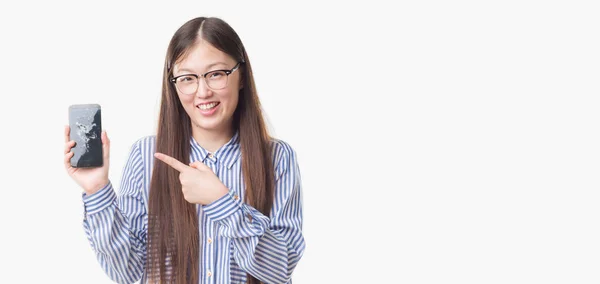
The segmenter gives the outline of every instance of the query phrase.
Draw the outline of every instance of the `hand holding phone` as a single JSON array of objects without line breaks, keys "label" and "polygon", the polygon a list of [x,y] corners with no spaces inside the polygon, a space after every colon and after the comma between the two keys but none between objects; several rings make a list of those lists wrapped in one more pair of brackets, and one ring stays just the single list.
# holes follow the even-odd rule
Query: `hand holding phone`
[{"label": "hand holding phone", "polygon": [[103,187],[108,183],[108,173],[109,141],[106,133],[102,131],[101,118],[101,107],[97,104],[87,104],[83,105],[73,105],[69,107],[69,126],[65,126],[65,158],[64,163],[68,173],[84,190],[87,194],[93,194]]}]

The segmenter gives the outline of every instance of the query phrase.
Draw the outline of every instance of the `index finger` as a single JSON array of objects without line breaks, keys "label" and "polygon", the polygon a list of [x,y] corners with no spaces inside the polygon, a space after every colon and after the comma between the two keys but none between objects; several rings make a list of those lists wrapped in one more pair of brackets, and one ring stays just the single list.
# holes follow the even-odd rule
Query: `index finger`
[{"label": "index finger", "polygon": [[189,167],[187,166],[176,159],[167,155],[158,152],[154,154],[155,157],[180,172],[184,171]]}]

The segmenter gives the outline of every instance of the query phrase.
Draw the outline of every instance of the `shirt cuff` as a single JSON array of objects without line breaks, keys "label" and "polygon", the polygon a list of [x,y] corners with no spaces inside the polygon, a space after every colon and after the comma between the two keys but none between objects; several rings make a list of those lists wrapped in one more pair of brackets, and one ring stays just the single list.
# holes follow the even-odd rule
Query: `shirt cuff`
[{"label": "shirt cuff", "polygon": [[87,215],[91,215],[99,212],[103,210],[112,205],[112,204],[117,198],[116,194],[110,181],[109,183],[100,190],[92,195],[88,195],[84,192],[82,196],[85,210]]},{"label": "shirt cuff", "polygon": [[219,221],[225,219],[230,216],[234,214],[236,211],[241,209],[242,207],[239,200],[239,196],[235,195],[230,191],[228,194],[226,194],[212,203],[203,206],[203,210],[207,217],[214,221]]}]

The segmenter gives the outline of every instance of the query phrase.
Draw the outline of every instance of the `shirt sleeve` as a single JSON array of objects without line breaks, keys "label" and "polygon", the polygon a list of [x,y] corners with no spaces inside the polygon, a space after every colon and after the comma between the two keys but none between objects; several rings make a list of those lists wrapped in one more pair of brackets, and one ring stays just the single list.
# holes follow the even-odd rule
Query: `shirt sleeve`
[{"label": "shirt sleeve", "polygon": [[300,173],[294,150],[288,144],[282,143],[283,147],[278,164],[275,169],[275,196],[273,205],[269,218],[256,209],[242,202],[238,196],[231,192],[212,203],[202,207],[205,214],[219,225],[219,234],[232,240],[234,251],[234,258],[243,270],[265,283],[287,283],[291,277],[293,271],[303,254],[306,246],[302,232],[302,198]]},{"label": "shirt sleeve", "polygon": [[102,268],[112,280],[118,283],[133,283],[139,280],[143,273],[146,255],[147,214],[145,201],[142,193],[143,189],[142,185],[143,163],[139,146],[134,144],[123,172],[121,186],[121,194],[117,196],[111,182],[99,191],[91,195],[83,194],[84,211],[84,218],[83,225],[85,233],[95,254]]}]

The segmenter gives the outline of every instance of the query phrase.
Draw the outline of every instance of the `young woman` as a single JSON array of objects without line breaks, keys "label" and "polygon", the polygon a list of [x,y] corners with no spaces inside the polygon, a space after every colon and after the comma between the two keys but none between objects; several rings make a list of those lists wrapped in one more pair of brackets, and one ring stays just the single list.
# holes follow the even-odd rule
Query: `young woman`
[{"label": "young woman", "polygon": [[65,166],[69,175],[84,189],[83,200],[85,210],[84,229],[102,267],[111,279],[120,283],[132,283],[141,279],[143,283],[290,283],[292,272],[303,255],[305,244],[302,232],[302,206],[301,179],[295,151],[286,142],[269,137],[265,126],[248,56],[238,35],[227,23],[217,18],[201,18],[191,19],[177,30],[170,42],[165,61],[162,94],[157,134],[139,139],[132,147],[122,178],[118,196],[108,178],[110,143],[106,133],[102,133],[104,167],[90,169],[72,168],[69,162],[74,141],[69,141],[69,127],[65,126]]}]

